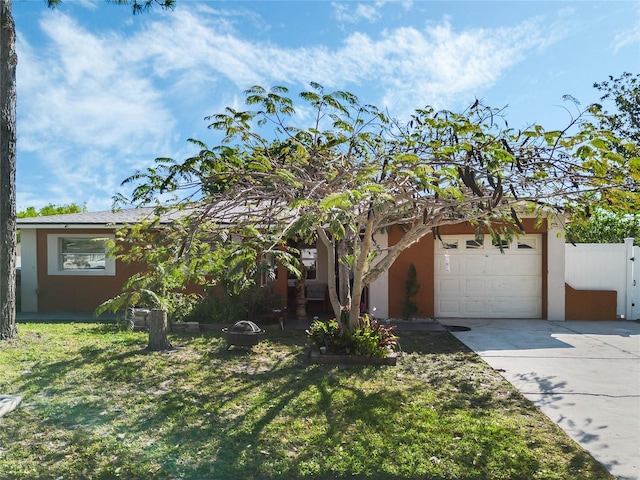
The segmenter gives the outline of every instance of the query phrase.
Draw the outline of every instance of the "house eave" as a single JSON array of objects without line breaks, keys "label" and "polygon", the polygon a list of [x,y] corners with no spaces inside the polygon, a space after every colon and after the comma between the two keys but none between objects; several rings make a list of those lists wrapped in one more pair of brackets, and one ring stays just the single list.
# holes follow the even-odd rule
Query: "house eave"
[{"label": "house eave", "polygon": [[62,223],[58,224],[46,223],[37,223],[21,224],[17,223],[17,230],[38,229],[101,229],[110,230],[124,227],[124,224],[102,224],[80,223],[76,224],[72,223]]}]

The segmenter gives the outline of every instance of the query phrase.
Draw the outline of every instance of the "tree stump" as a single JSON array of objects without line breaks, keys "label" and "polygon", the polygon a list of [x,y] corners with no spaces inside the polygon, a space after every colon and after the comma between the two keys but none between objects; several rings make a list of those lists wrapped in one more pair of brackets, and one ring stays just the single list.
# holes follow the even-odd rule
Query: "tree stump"
[{"label": "tree stump", "polygon": [[171,349],[172,347],[167,338],[168,328],[167,314],[165,310],[153,309],[150,314],[149,329],[149,336],[148,351],[159,351]]}]

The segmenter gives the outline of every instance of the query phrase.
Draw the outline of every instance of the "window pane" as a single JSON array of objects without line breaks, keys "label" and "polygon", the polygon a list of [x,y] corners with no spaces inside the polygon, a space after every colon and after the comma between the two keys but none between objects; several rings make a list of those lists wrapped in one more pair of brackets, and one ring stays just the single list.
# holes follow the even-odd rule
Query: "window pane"
[{"label": "window pane", "polygon": [[448,241],[442,241],[441,248],[446,250],[449,249],[457,249],[458,247],[458,240],[453,240],[453,241],[446,242]]},{"label": "window pane", "polygon": [[76,238],[61,238],[61,270],[98,269],[104,270],[106,266],[106,247],[104,239]]},{"label": "window pane", "polygon": [[469,249],[479,249],[483,248],[483,243],[476,240],[467,240],[466,243],[466,248]]},{"label": "window pane", "polygon": [[301,262],[302,262],[306,269],[306,279],[316,279],[317,273],[317,248],[301,248],[300,253]]},{"label": "window pane", "polygon": [[492,241],[493,245],[495,248],[499,248],[502,247],[502,249],[508,249],[510,246],[509,241],[505,239],[501,239],[499,242],[495,240]]},{"label": "window pane", "polygon": [[518,249],[535,249],[536,247],[536,243],[535,239],[521,239],[519,240],[518,241]]}]

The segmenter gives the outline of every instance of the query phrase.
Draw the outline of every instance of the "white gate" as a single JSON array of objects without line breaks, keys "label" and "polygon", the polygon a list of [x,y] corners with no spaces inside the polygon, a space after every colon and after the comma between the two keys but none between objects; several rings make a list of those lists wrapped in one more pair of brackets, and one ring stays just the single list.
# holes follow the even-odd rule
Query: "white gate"
[{"label": "white gate", "polygon": [[640,319],[640,247],[634,246],[629,247],[630,252],[627,256],[631,271],[628,273],[629,283],[629,295],[627,308],[630,313],[627,318],[631,320],[635,320]]},{"label": "white gate", "polygon": [[640,247],[633,247],[633,238],[625,239],[625,244],[565,244],[565,282],[577,290],[617,290],[617,315],[630,320],[640,319]]}]

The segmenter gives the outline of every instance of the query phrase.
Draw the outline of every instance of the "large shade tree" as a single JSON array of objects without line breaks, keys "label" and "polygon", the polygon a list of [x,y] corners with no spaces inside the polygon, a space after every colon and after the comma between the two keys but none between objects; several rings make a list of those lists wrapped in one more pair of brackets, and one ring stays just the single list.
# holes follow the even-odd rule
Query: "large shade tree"
[{"label": "large shade tree", "polygon": [[[0,107],[1,111],[0,130],[0,340],[14,338],[17,333],[15,318],[16,217],[16,193],[15,184],[16,162],[16,75],[17,57],[15,49],[15,25],[12,14],[12,0],[0,0]],[[113,0],[114,3],[130,5],[135,13],[140,13],[156,5],[165,8],[172,8],[176,0]],[[60,4],[62,0],[44,0],[50,8]]]},{"label": "large shade tree", "polygon": [[594,83],[594,87],[602,93],[600,106],[605,114],[601,119],[604,125],[620,136],[629,139],[640,147],[640,73],[634,74],[626,72],[618,77],[610,76],[607,80]]},{"label": "large shade tree", "polygon": [[[202,252],[231,252],[231,257],[242,257],[248,265],[271,252],[282,256],[290,239],[322,242],[329,252],[329,294],[335,314],[348,307],[351,325],[357,322],[363,289],[382,275],[406,248],[430,234],[438,235],[439,227],[467,222],[492,235],[511,235],[523,230],[520,217],[524,212],[545,215],[581,201],[582,195],[612,188],[625,189],[630,164],[611,147],[620,145],[611,134],[587,120],[595,111],[578,114],[563,131],[546,131],[538,125],[524,131],[509,130],[499,111],[476,102],[463,112],[439,111],[427,107],[416,110],[408,121],[399,121],[376,107],[362,103],[352,94],[340,91],[328,93],[318,84],[300,95],[300,106],[296,106],[285,88],[252,87],[245,93],[249,111],[230,109],[208,118],[211,128],[222,134],[222,142],[212,147],[192,139],[200,153],[181,161],[161,157],[153,168],[136,173],[124,182],[135,184],[131,201],[137,205],[158,204],[158,213],[177,208],[183,211],[182,220],[162,235],[163,245],[172,244],[175,255],[169,260],[174,265],[184,265],[183,271],[203,270]],[[394,246],[379,244],[377,234],[391,228],[400,228],[401,238]],[[243,239],[252,241],[251,249]]]},{"label": "large shade tree", "polygon": [[595,204],[599,208],[591,208],[585,216],[574,218],[567,228],[567,240],[576,243],[621,243],[625,237],[636,237],[636,244],[640,239],[639,215],[640,203],[635,192],[640,190],[640,179],[637,174],[637,164],[640,160],[640,75],[627,72],[618,77],[610,76],[607,80],[595,83],[594,87],[601,92],[600,103],[594,106],[601,114],[595,119],[601,128],[610,130],[619,139],[627,140],[611,146],[612,150],[623,157],[630,165],[627,189],[621,190],[604,191],[599,195],[593,195],[589,205]]}]

